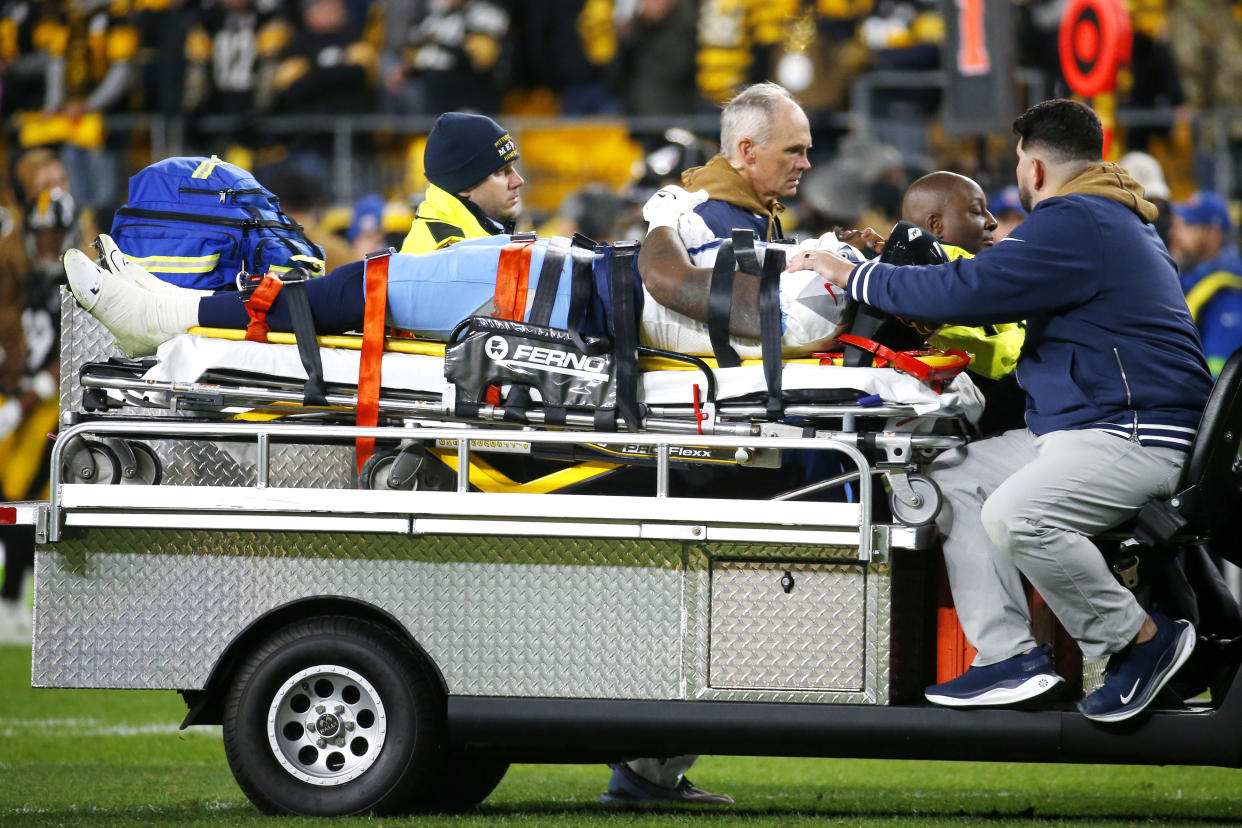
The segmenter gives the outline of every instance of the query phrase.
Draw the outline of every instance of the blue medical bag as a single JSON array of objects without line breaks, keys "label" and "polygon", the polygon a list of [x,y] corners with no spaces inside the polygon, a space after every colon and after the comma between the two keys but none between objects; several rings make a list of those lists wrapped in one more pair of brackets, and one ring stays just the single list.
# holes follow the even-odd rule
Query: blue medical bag
[{"label": "blue medical bag", "polygon": [[299,264],[312,273],[322,273],[324,250],[306,237],[301,226],[281,211],[278,197],[262,185],[248,171],[214,157],[172,157],[146,167],[130,179],[128,203],[117,209],[110,234],[120,249],[157,277],[183,287],[201,289],[234,288],[238,273],[282,273]]}]

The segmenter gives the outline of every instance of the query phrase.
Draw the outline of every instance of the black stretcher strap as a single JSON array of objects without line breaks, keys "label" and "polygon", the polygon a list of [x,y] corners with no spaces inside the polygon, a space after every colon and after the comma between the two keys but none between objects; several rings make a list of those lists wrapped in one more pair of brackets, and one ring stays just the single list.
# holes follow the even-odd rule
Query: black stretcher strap
[{"label": "black stretcher strap", "polygon": [[[574,244],[569,251],[572,258],[570,306],[567,323],[568,332],[575,346],[584,353],[595,355],[601,352],[602,346],[589,346],[581,332],[587,320],[594,291],[594,271],[596,255],[594,249],[586,249]],[[602,261],[607,261],[607,252],[602,252],[601,257]],[[601,250],[606,251],[607,245],[601,245]]]},{"label": "black stretcher strap", "polygon": [[760,276],[761,270],[754,245],[755,241],[755,234],[753,230],[739,228],[732,231],[733,250],[738,270],[756,276]]},{"label": "black stretcher strap", "polygon": [[569,243],[564,239],[552,238],[547,246],[534,297],[528,323],[548,327],[560,284],[562,268],[569,253]]},{"label": "black stretcher strap", "polygon": [[731,312],[735,260],[732,240],[724,239],[719,247],[712,273],[709,294],[707,319],[709,338],[719,367],[724,368],[738,367],[742,362],[729,342],[729,324]]},{"label": "black stretcher strap", "polygon": [[597,431],[610,431],[615,432],[617,429],[617,421],[616,410],[612,409],[595,409],[592,414],[593,418],[593,428]]},{"label": "black stretcher strap", "polygon": [[766,409],[770,419],[779,419],[783,413],[782,384],[782,335],[780,297],[780,275],[786,266],[785,250],[770,244],[766,248],[759,289],[761,348],[764,373],[767,389]]},{"label": "black stretcher strap", "polygon": [[304,392],[304,405],[326,405],[326,390],[321,359],[313,316],[307,295],[305,281],[308,275],[303,268],[293,268],[281,278],[284,284],[281,290],[289,308],[300,358],[308,377]]},{"label": "black stretcher strap", "polygon": [[[563,266],[570,253],[571,242],[562,238],[551,238],[548,243],[527,322],[536,325],[545,326],[549,325],[559,289]],[[517,422],[526,422],[526,412],[531,406],[530,390],[525,386],[512,386],[505,399],[505,420]],[[572,242],[577,243],[578,235]]]},{"label": "black stretcher strap", "polygon": [[[868,305],[860,303],[856,309],[855,316],[848,333],[863,339],[876,340],[882,326],[891,320],[890,316]],[[871,367],[873,363],[873,354],[860,347],[846,343],[843,349],[843,367]]]},{"label": "black stretcher strap", "polygon": [[635,298],[638,244],[634,242],[618,242],[613,246],[609,273],[614,335],[614,348],[617,382],[616,391],[617,409],[626,422],[627,431],[638,432],[641,422],[637,398],[638,372],[637,360],[638,342],[638,309]]},{"label": "black stretcher strap", "polygon": [[525,423],[527,411],[532,404],[528,386],[513,384],[503,398],[503,419],[508,422]]}]

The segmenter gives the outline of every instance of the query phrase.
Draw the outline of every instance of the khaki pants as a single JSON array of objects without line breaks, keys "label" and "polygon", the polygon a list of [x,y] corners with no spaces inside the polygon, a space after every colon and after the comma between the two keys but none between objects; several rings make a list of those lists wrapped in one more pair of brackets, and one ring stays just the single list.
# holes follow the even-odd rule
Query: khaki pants
[{"label": "khaki pants", "polygon": [[1118,583],[1089,537],[1126,521],[1149,499],[1173,495],[1187,454],[1174,449],[1151,448],[1099,430],[1060,431],[1038,436],[1022,428],[942,454],[929,469],[945,498],[937,524],[945,535],[944,550],[955,605],[967,639],[978,651],[974,666],[994,664],[1036,646],[1020,574],[1027,577],[1081,648],[1085,659],[1100,659],[1123,648],[1134,638],[1147,615],[1130,592]]}]

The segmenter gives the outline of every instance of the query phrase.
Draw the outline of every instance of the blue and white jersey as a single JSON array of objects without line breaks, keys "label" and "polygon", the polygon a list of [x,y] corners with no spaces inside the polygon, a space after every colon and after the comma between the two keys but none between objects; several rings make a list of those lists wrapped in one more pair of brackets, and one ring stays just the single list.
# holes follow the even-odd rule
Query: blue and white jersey
[{"label": "blue and white jersey", "polygon": [[[780,292],[782,320],[782,349],[785,356],[805,355],[828,348],[848,326],[853,316],[854,302],[843,290],[833,287],[811,270],[782,274]],[[712,354],[710,338],[705,324],[660,305],[648,294],[644,305],[642,335],[645,344],[686,353]],[[695,267],[713,268],[722,239],[706,237],[709,232],[700,218],[692,213],[682,217],[678,230],[683,242],[697,240],[687,244],[687,251]],[[859,263],[863,261],[861,253],[855,248],[838,240],[832,233],[796,244],[755,242],[755,254],[762,267],[768,248],[783,249],[787,261],[805,249],[826,249]],[[731,336],[730,343],[742,358],[761,356],[760,340]],[[701,228],[686,225],[702,224]]]},{"label": "blue and white jersey", "polygon": [[[508,235],[464,240],[442,250],[418,255],[395,253],[389,263],[387,324],[429,339],[446,340],[459,322],[473,315],[492,315],[501,249],[511,241]],[[854,304],[844,292],[830,286],[810,270],[782,275],[780,292],[784,351],[789,355],[810,353],[828,346],[849,323]],[[644,344],[687,353],[708,354],[712,352],[706,325],[657,304],[648,293],[645,297],[640,335]],[[572,259],[568,256],[562,265],[549,325],[556,328],[567,328],[570,305]],[[528,322],[550,239],[539,239],[532,244],[524,320]],[[789,256],[808,247],[827,248],[861,262],[859,251],[828,236],[796,245],[782,245]],[[721,240],[714,239],[690,251],[694,265],[712,268]],[[733,337],[733,344],[741,356],[760,356],[759,341]],[[754,249],[761,265],[764,260],[768,245],[758,241]]]}]

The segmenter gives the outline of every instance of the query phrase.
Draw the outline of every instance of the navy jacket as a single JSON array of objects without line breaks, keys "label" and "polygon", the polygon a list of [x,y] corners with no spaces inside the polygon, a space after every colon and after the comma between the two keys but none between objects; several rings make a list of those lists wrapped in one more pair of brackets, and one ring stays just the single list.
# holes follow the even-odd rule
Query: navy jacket
[{"label": "navy jacket", "polygon": [[[767,240],[769,220],[767,216],[758,215],[742,207],[715,198],[707,200],[693,209],[705,222],[715,235],[720,238],[730,238],[733,229],[752,229],[760,240]],[[778,239],[783,237],[779,218],[774,218],[773,223],[774,234],[772,240]]]},{"label": "navy jacket", "polygon": [[1119,189],[1114,197],[1076,192],[1043,200],[1006,240],[972,258],[935,266],[897,267],[872,260],[853,269],[848,286],[852,297],[891,313],[921,320],[977,325],[1027,319],[1027,338],[1015,372],[1027,395],[1026,423],[1036,435],[1064,429],[1103,428],[1146,444],[1188,449],[1212,383],[1199,340],[1184,301],[1174,265],[1152,225],[1144,222]]}]

